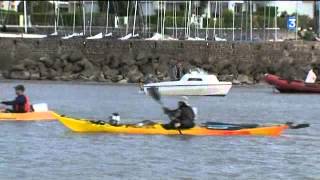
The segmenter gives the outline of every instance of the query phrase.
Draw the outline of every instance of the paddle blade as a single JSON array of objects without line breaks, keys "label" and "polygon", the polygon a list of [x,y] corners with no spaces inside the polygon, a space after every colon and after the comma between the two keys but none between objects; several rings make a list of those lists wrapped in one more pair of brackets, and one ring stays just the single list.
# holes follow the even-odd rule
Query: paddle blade
[{"label": "paddle blade", "polygon": [[158,88],[154,87],[151,87],[147,89],[149,95],[155,100],[159,102],[160,102],[161,98]]},{"label": "paddle blade", "polygon": [[289,126],[291,130],[292,129],[298,129],[310,127],[310,124],[306,123],[304,124],[299,124],[291,126]]}]

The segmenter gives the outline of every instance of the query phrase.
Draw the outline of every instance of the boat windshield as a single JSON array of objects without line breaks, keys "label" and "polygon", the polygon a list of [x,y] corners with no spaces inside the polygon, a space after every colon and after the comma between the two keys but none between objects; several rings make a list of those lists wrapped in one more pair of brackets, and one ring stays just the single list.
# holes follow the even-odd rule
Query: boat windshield
[{"label": "boat windshield", "polygon": [[203,81],[202,78],[189,78],[188,81]]},{"label": "boat windshield", "polygon": [[198,68],[193,68],[195,69],[192,69],[188,72],[191,74],[201,74],[208,75],[208,73],[202,69]]}]

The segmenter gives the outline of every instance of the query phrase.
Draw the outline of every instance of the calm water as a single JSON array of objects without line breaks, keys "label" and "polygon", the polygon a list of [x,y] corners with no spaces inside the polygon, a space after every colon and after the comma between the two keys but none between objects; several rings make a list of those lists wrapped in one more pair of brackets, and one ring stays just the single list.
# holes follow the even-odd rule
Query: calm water
[{"label": "calm water", "polygon": [[[271,88],[266,87],[242,88],[232,88],[229,95],[225,97],[191,97],[189,102],[199,108],[199,121],[212,120],[230,122],[244,122],[273,123],[290,121],[311,123],[312,127],[304,129],[288,131],[280,137],[202,137],[123,135],[97,134],[82,134],[72,133],[57,122],[29,122],[25,123],[1,122],[0,126],[0,179],[72,179],[76,180],[83,179],[184,179],[269,179],[320,179],[320,95],[287,95],[273,94]],[[132,122],[144,119],[166,119],[159,106],[151,99],[137,92],[137,88],[133,86],[99,85],[93,84],[60,84],[28,82],[27,86],[29,95],[34,103],[47,102],[51,108],[61,113],[76,116],[99,119],[103,119],[113,112],[119,112],[122,118]],[[1,100],[13,97],[12,87],[19,82],[8,83],[3,81],[0,85]],[[165,98],[164,102],[170,107],[174,107],[178,98]]]}]

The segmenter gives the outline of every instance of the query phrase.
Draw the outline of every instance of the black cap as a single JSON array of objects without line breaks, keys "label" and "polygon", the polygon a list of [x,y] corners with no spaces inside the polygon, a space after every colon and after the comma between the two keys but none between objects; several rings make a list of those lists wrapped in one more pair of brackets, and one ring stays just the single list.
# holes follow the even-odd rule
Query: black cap
[{"label": "black cap", "polygon": [[18,90],[25,91],[25,87],[22,85],[18,85],[13,88],[16,90]]}]

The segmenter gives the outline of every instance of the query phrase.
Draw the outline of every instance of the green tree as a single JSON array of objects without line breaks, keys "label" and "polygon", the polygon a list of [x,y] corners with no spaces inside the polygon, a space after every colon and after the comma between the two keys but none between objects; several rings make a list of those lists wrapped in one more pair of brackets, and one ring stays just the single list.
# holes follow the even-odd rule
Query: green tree
[{"label": "green tree", "polygon": [[223,11],[223,18],[224,26],[227,27],[231,27],[233,24],[233,11],[226,9]]}]

